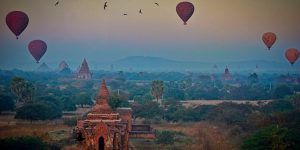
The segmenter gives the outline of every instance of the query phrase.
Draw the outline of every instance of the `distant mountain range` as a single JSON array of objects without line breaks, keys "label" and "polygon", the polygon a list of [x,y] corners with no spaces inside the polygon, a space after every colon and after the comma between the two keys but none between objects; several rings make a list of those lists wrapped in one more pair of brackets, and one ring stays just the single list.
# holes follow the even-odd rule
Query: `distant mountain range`
[{"label": "distant mountain range", "polygon": [[300,63],[296,64],[292,67],[288,63],[265,61],[266,60],[248,61],[240,61],[222,62],[212,63],[192,61],[176,61],[158,57],[140,56],[131,56],[123,59],[118,60],[106,65],[107,66],[112,65],[114,70],[135,71],[162,71],[166,72],[173,71],[182,71],[205,72],[223,72],[227,65],[231,72],[235,73],[244,72],[242,73],[251,72],[262,72],[271,73],[290,72],[294,72],[298,69],[299,74]]},{"label": "distant mountain range", "polygon": [[113,65],[117,68],[129,69],[131,68],[134,72],[134,70],[147,71],[179,71],[198,70],[195,68],[206,68],[211,67],[210,64],[199,62],[192,62],[178,61],[166,59],[158,57],[135,56],[131,56],[113,62],[112,65]]},{"label": "distant mountain range", "polygon": [[[87,59],[88,64],[91,70],[96,70],[119,71],[127,71],[138,72],[142,71],[153,72],[192,72],[215,73],[223,73],[227,65],[230,72],[233,73],[247,73],[247,74],[255,72],[260,73],[296,73],[300,73],[300,62],[297,62],[293,67],[286,61],[278,62],[274,61],[258,60],[237,61],[219,62],[214,63],[212,62],[190,61],[181,61],[166,59],[167,58],[144,56],[130,56],[115,61],[109,62],[103,62],[95,61]],[[81,63],[71,61],[67,63],[71,66],[70,69],[75,71]],[[60,62],[46,62],[50,68],[57,68]],[[38,69],[41,70],[46,70],[44,69]]]}]

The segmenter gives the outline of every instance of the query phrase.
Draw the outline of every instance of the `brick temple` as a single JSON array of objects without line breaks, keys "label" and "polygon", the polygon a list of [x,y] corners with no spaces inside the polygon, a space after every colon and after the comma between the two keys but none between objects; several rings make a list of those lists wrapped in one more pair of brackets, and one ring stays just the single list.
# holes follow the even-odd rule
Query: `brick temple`
[{"label": "brick temple", "polygon": [[88,80],[92,79],[92,75],[91,73],[87,62],[85,58],[83,61],[83,62],[78,71],[76,74],[76,78],[79,79]]},{"label": "brick temple", "polygon": [[155,138],[154,130],[148,125],[132,125],[132,108],[119,108],[114,112],[108,103],[109,101],[109,94],[107,89],[105,80],[102,80],[101,88],[99,93],[96,99],[96,103],[88,114],[85,120],[81,120],[77,121],[77,126],[75,130],[77,134],[77,138],[80,142],[80,146],[84,149],[89,150],[129,150],[129,138],[146,138],[151,139]]}]

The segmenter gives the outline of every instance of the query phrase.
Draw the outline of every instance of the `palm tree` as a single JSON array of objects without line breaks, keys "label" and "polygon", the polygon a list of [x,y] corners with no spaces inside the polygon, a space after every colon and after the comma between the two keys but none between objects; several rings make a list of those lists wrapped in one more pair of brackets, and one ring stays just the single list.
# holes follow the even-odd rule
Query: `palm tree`
[{"label": "palm tree", "polygon": [[151,87],[151,93],[156,99],[158,103],[158,101],[161,97],[162,98],[163,93],[164,89],[163,81],[159,80],[154,80],[153,82],[152,80]]}]

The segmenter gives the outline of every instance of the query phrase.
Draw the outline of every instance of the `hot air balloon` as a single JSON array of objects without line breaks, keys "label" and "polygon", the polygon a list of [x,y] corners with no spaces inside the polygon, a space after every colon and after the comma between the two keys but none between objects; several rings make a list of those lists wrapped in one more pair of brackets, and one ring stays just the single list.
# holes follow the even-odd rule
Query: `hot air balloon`
[{"label": "hot air balloon", "polygon": [[18,36],[24,31],[28,24],[29,20],[28,16],[23,12],[19,11],[11,11],[13,12],[8,13],[6,17],[6,23],[9,28],[15,35],[18,40]]},{"label": "hot air balloon", "polygon": [[276,41],[276,34],[275,34],[271,32],[268,32],[263,34],[262,39],[265,44],[265,45],[268,47],[269,51],[272,46]]},{"label": "hot air balloon", "polygon": [[47,46],[45,42],[41,40],[34,40],[30,42],[28,46],[29,51],[34,58],[35,58],[37,64],[38,62],[39,64],[39,61],[41,58],[45,53],[47,49]]},{"label": "hot air balloon", "polygon": [[176,7],[176,11],[178,15],[182,20],[184,23],[184,25],[188,24],[186,23],[193,14],[194,12],[194,5],[192,3],[188,2],[180,2]]},{"label": "hot air balloon", "polygon": [[294,48],[289,48],[291,49],[287,49],[285,53],[285,56],[286,58],[290,63],[292,65],[296,62],[300,55],[300,54],[299,50],[298,50]]}]

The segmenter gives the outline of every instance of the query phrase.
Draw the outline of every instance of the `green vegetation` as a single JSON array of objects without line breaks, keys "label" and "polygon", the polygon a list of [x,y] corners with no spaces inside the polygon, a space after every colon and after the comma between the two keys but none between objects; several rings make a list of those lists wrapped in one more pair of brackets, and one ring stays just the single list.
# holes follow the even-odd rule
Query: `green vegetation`
[{"label": "green vegetation", "polygon": [[37,137],[26,136],[24,137],[16,137],[10,138],[0,139],[0,145],[1,149],[6,150],[40,150],[44,150],[46,149],[46,145],[41,139]]},{"label": "green vegetation", "polygon": [[151,94],[155,97],[157,101],[162,98],[163,92],[164,92],[164,88],[163,81],[158,80],[154,80],[153,82],[152,80],[151,87]]},{"label": "green vegetation", "polygon": [[31,83],[27,81],[23,78],[19,77],[14,77],[11,82],[11,91],[16,95],[18,99],[15,101],[20,102],[29,102],[33,100],[34,92],[34,87]]},{"label": "green vegetation", "polygon": [[2,111],[13,110],[15,106],[15,103],[12,97],[8,95],[2,95],[1,93],[0,98],[0,114]]},{"label": "green vegetation", "polygon": [[283,127],[275,126],[276,125],[272,125],[270,126],[262,129],[255,133],[243,143],[242,148],[246,150],[299,150],[300,148],[300,135],[299,131],[294,130]]},{"label": "green vegetation", "polygon": [[[280,149],[291,149],[298,148],[300,142],[294,140],[298,137],[292,133],[299,133],[300,129],[300,94],[295,94],[300,91],[300,86],[292,82],[291,78],[300,80],[296,75],[288,76],[272,74],[259,74],[253,73],[249,75],[245,75],[233,74],[235,80],[227,81],[221,81],[221,75],[206,75],[199,73],[191,73],[187,74],[170,72],[168,73],[149,73],[145,72],[141,73],[127,72],[122,71],[118,72],[109,72],[99,71],[94,74],[96,80],[85,81],[68,78],[62,74],[48,73],[23,72],[18,70],[15,70],[10,72],[0,73],[0,111],[9,110],[16,110],[16,118],[34,121],[61,118],[63,111],[74,111],[78,107],[84,107],[88,105],[93,105],[93,101],[98,93],[102,78],[110,78],[107,82],[110,96],[109,104],[114,109],[121,107],[131,107],[133,110],[133,119],[142,118],[152,123],[158,123],[165,122],[179,124],[183,122],[188,124],[202,121],[217,127],[225,128],[228,133],[228,141],[245,149],[251,149],[260,148],[259,145],[266,146],[260,149],[267,149],[276,146]],[[202,100],[264,100],[273,99],[273,101],[267,104],[259,103],[258,107],[248,104],[224,103],[217,105],[211,105],[195,106],[187,108],[183,106],[181,101],[188,100]],[[177,143],[180,135],[168,132],[160,132],[156,134],[158,138],[154,143],[162,143],[158,145],[170,146]],[[76,123],[76,118],[64,119],[65,124],[73,127]],[[162,100],[162,105],[152,100]],[[18,108],[14,108],[14,99]],[[128,100],[134,100],[129,103]],[[169,139],[164,142],[163,139]]]},{"label": "green vegetation", "polygon": [[43,103],[43,101],[41,102],[35,102],[26,104],[17,110],[15,118],[20,119],[24,119],[32,121],[37,120],[43,120],[60,118],[62,116],[62,112],[60,108],[61,107],[58,107],[53,103],[45,101]]},{"label": "green vegetation", "polygon": [[172,131],[156,131],[155,136],[156,134],[156,142],[159,144],[174,144],[175,140],[175,138],[176,132]]},{"label": "green vegetation", "polygon": [[115,109],[119,107],[129,107],[128,98],[127,94],[122,92],[123,93],[118,93],[114,92],[116,93],[112,93],[109,100],[109,104],[113,110],[114,109]]}]

